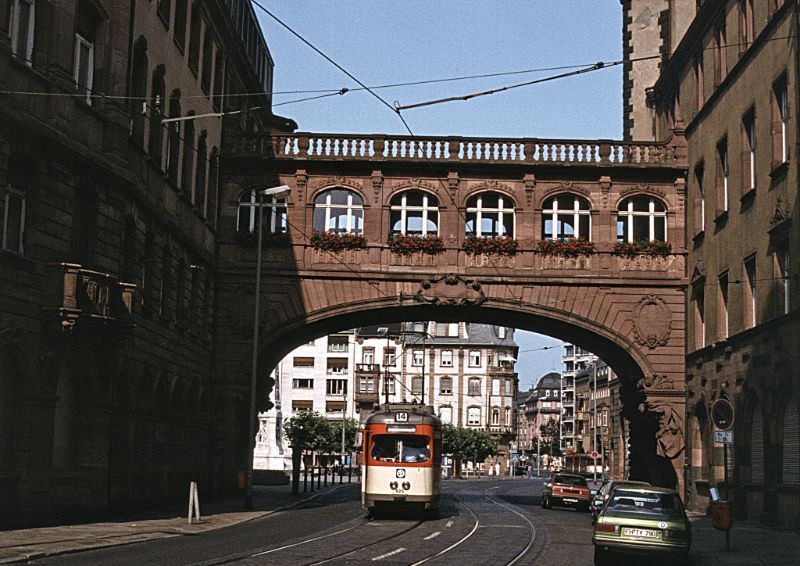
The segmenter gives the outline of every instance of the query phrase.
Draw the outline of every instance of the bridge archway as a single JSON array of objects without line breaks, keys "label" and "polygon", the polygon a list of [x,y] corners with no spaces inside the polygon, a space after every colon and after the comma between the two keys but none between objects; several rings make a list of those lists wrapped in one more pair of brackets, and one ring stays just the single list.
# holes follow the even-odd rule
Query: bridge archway
[{"label": "bridge archway", "polygon": [[[259,367],[270,368],[275,366],[296,347],[308,342],[310,337],[320,337],[354,327],[420,320],[443,322],[463,321],[499,325],[540,333],[572,343],[596,354],[610,366],[620,378],[624,417],[629,422],[630,438],[630,478],[648,480],[657,485],[677,487],[682,480],[682,450],[670,452],[658,442],[667,433],[677,436],[669,441],[682,444],[682,430],[669,431],[675,417],[665,406],[663,399],[648,395],[647,386],[654,374],[653,364],[634,341],[610,328],[576,315],[535,305],[509,301],[493,301],[491,306],[477,305],[421,305],[401,295],[391,301],[386,298],[342,304],[310,316],[302,316],[285,322],[280,329],[267,333],[260,350]],[[260,387],[266,391],[273,384],[264,382]],[[266,376],[267,372],[261,371],[259,375]]]}]

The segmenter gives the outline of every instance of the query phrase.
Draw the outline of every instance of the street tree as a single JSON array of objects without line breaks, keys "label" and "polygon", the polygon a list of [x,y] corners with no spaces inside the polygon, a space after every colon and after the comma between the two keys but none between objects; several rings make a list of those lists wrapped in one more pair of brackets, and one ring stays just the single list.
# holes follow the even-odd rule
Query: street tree
[{"label": "street tree", "polygon": [[561,454],[560,447],[560,428],[558,420],[551,417],[548,421],[539,426],[539,432],[541,441],[539,445],[540,454],[549,454],[552,456],[557,456]]},{"label": "street tree", "polygon": [[484,431],[445,424],[442,428],[442,450],[444,454],[448,454],[454,459],[454,476],[460,476],[462,463],[465,459],[477,463],[496,453],[497,449],[497,441],[493,436]]}]

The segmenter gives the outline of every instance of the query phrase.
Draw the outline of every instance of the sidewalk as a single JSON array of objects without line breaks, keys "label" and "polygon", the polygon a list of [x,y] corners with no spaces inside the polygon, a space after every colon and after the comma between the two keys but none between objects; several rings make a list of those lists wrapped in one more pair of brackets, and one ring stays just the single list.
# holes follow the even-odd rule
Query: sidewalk
[{"label": "sidewalk", "polygon": [[734,522],[734,527],[731,531],[731,551],[725,551],[725,532],[714,530],[707,516],[691,517],[693,540],[691,555],[691,566],[792,566],[800,564],[800,536],[795,532],[770,529],[747,522]]},{"label": "sidewalk", "polygon": [[300,496],[291,496],[291,485],[275,486],[254,486],[253,510],[243,510],[243,496],[232,497],[207,502],[200,501],[201,521],[189,525],[187,521],[187,507],[182,509],[172,507],[160,513],[160,518],[149,518],[145,515],[139,515],[144,520],[131,520],[0,531],[0,564],[20,562],[61,554],[171,537],[197,534],[266,516],[298,505],[305,501],[330,493],[335,489],[348,486],[347,477],[342,485],[336,484],[303,494],[301,477]]}]

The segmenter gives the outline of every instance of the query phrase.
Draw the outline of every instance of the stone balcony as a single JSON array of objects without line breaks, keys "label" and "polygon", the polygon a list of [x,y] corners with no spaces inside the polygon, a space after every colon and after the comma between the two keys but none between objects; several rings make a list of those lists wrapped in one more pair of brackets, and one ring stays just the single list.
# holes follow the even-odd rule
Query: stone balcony
[{"label": "stone balcony", "polygon": [[78,264],[60,263],[49,265],[47,269],[46,298],[46,310],[55,314],[61,329],[67,331],[77,327],[92,326],[132,327],[131,312],[135,285],[121,282],[113,275],[85,268]]},{"label": "stone balcony", "polygon": [[379,400],[379,388],[381,372],[381,368],[380,364],[356,364],[355,371],[355,377],[354,398],[357,403],[377,403]]}]

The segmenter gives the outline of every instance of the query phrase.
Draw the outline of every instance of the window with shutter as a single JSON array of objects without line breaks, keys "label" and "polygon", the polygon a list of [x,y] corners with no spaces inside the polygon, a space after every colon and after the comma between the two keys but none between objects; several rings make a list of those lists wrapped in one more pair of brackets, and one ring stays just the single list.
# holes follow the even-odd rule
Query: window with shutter
[{"label": "window with shutter", "polygon": [[782,483],[796,485],[800,484],[800,414],[798,404],[794,399],[785,408],[783,424],[783,440]]},{"label": "window with shutter", "polygon": [[762,483],[764,480],[764,439],[763,422],[759,407],[756,407],[752,420],[751,431],[751,481],[755,483]]}]

